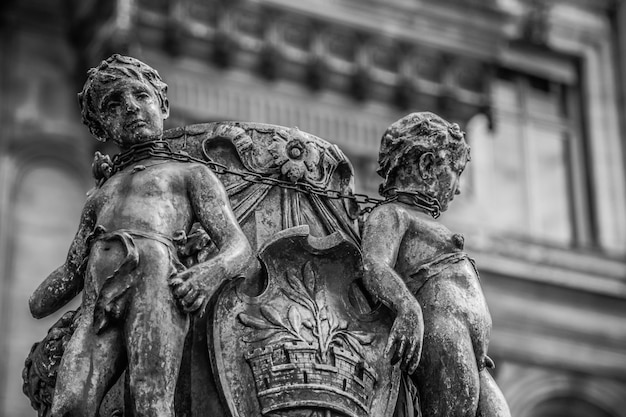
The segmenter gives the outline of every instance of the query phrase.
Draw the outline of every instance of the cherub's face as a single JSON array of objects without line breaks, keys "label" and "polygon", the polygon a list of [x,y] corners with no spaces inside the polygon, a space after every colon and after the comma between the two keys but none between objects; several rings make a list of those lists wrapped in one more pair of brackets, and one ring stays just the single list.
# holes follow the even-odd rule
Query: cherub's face
[{"label": "cherub's face", "polygon": [[440,165],[436,177],[436,195],[441,207],[441,211],[447,210],[450,202],[454,199],[455,195],[459,195],[461,192],[460,183],[460,179],[463,169],[456,169],[452,166],[453,164],[448,162]]},{"label": "cherub's face", "polygon": [[100,121],[108,139],[115,141],[123,149],[139,143],[161,139],[163,132],[163,121],[167,116],[167,110],[162,109],[158,98],[153,88],[146,83],[133,79],[125,78],[114,82],[102,96],[99,102]]},{"label": "cherub's face", "polygon": [[396,174],[394,186],[399,190],[424,192],[438,200],[442,212],[446,210],[455,196],[461,193],[460,184],[460,177],[465,167],[467,160],[467,155],[462,156],[462,162],[451,160],[452,156],[449,152],[444,151],[444,155],[437,159],[432,153],[425,154],[416,159],[405,159],[396,172]]}]

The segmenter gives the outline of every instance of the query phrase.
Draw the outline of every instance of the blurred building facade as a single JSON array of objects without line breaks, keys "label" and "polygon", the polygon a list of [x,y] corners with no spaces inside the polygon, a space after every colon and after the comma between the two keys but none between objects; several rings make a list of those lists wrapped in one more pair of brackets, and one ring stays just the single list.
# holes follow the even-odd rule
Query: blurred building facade
[{"label": "blurred building facade", "polygon": [[295,126],[340,145],[355,166],[357,191],[376,196],[378,182],[375,173],[379,137],[390,123],[411,111],[433,111],[463,126],[472,147],[472,161],[463,177],[463,191],[441,221],[465,235],[467,249],[477,262],[494,321],[490,353],[498,365],[494,373],[516,417],[626,416],[626,51],[626,1],[620,0],[113,0],[13,0],[0,5],[0,358],[0,416],[29,416],[34,414],[21,392],[21,367],[33,341],[40,340],[55,318],[37,321],[28,315],[27,298],[46,275],[63,262],[88,189],[93,185],[89,166],[95,149],[112,150],[91,138],[81,122],[76,99],[87,70],[115,51],[138,57],[157,69],[168,84],[172,112],[167,127],[218,120],[245,120]]}]

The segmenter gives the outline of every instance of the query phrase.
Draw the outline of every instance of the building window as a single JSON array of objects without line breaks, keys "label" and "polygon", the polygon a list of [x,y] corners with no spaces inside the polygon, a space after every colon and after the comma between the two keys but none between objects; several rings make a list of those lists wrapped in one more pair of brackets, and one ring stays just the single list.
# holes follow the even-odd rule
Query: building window
[{"label": "building window", "polygon": [[586,201],[584,152],[576,88],[570,85],[507,70],[500,70],[493,86],[495,128],[492,149],[492,182],[493,204],[499,220],[493,226],[504,232],[542,242],[564,246],[587,243],[590,238],[589,211]]}]

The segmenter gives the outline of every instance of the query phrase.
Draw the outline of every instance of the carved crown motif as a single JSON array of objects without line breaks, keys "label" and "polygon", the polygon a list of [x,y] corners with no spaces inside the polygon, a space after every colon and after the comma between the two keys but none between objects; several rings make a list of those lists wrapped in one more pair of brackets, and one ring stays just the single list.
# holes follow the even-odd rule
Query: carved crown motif
[{"label": "carved crown motif", "polygon": [[238,314],[239,321],[250,330],[244,338],[244,342],[256,344],[263,343],[263,347],[254,349],[244,355],[252,370],[262,414],[299,407],[318,407],[335,410],[351,417],[369,417],[371,402],[377,377],[374,369],[367,362],[363,353],[363,346],[371,345],[374,335],[366,332],[350,329],[346,320],[339,317],[328,302],[326,284],[311,262],[306,262],[300,271],[292,270],[286,272],[285,277],[287,285],[281,288],[286,303],[281,311],[280,304],[274,302],[262,305],[259,310],[260,315]]},{"label": "carved crown motif", "polygon": [[318,347],[315,343],[291,342],[255,350],[245,355],[252,370],[263,415],[274,411],[302,407],[320,407],[329,408],[352,417],[369,416],[370,404],[376,379],[375,371],[358,356],[347,350],[334,346],[330,347],[329,363],[319,363],[318,358]]}]

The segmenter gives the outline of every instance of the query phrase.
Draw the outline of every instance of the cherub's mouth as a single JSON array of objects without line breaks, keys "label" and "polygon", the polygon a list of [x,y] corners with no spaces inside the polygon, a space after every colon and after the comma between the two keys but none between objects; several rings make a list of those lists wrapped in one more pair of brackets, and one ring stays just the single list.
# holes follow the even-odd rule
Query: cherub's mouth
[{"label": "cherub's mouth", "polygon": [[147,125],[147,124],[144,120],[140,119],[137,119],[130,122],[125,125],[126,128],[133,129]]}]

